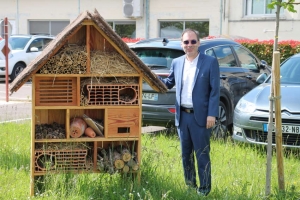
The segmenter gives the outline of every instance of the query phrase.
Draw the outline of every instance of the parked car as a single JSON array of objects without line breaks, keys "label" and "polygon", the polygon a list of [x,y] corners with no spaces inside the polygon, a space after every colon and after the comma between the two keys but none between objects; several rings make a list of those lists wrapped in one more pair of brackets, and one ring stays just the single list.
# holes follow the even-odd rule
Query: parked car
[{"label": "parked car", "polygon": [[[271,70],[267,63],[258,59],[254,54],[237,42],[227,39],[216,38],[214,39],[200,40],[199,52],[212,56],[217,57],[220,67],[220,77],[221,81],[220,90],[219,116],[213,130],[214,136],[219,137],[225,137],[227,133],[228,128],[232,127],[233,117],[233,111],[235,106],[240,98],[264,80],[270,74]],[[144,63],[155,73],[160,76],[164,77],[168,76],[170,67],[172,60],[184,54],[180,39],[172,39],[158,38],[156,39],[143,40],[129,46]],[[175,90],[174,88],[163,94],[155,92],[150,86],[144,83],[143,88],[142,101],[142,117],[143,125],[155,125],[169,127],[174,126],[175,102]],[[257,80],[258,76],[261,79]],[[264,76],[259,75],[264,74]]]},{"label": "parked car", "polygon": [[[13,81],[17,76],[32,60],[38,56],[49,42],[54,39],[54,37],[45,35],[12,35],[14,36],[10,36],[8,41],[10,46],[10,52],[8,64],[8,74],[11,81]],[[6,66],[5,57],[0,57],[0,79],[5,78],[6,73],[5,70]],[[4,43],[4,39],[0,41]]]},{"label": "parked car", "polygon": [[[243,142],[266,145],[267,141],[269,112],[269,101],[271,80],[271,76],[269,76],[264,83],[252,90],[240,99],[234,111],[233,130],[233,138],[234,140]],[[280,68],[280,79],[281,101],[282,132],[282,138],[283,146],[288,147],[300,147],[300,108],[299,104],[300,100],[300,54],[296,54],[283,62]],[[275,145],[275,135],[273,131],[272,141],[273,145]]]}]

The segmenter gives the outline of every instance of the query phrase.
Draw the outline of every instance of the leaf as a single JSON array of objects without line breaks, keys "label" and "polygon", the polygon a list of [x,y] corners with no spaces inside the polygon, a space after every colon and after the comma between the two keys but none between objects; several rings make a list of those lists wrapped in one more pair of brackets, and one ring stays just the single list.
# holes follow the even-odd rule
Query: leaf
[{"label": "leaf", "polygon": [[287,6],[287,10],[290,12],[296,13],[297,12],[294,8],[294,5],[288,4]]},{"label": "leaf", "polygon": [[268,4],[267,7],[269,9],[275,9],[275,5],[271,3],[272,4]]}]

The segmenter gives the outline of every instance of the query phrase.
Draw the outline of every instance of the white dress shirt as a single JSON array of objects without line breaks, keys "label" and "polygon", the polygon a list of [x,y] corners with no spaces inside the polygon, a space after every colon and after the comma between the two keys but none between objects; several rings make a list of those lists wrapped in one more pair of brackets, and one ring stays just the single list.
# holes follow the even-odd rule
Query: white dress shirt
[{"label": "white dress shirt", "polygon": [[191,61],[189,61],[186,57],[183,71],[182,81],[181,100],[181,106],[188,108],[192,108],[193,106],[192,98],[192,94],[194,83],[196,69],[198,61],[199,53],[198,53],[197,57]]}]

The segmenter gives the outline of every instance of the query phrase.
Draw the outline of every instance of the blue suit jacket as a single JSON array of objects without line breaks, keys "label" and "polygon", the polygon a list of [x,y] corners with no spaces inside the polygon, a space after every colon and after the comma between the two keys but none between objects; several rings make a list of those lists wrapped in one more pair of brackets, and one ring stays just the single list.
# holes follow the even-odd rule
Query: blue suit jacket
[{"label": "blue suit jacket", "polygon": [[[192,93],[192,97],[194,113],[195,118],[199,126],[206,126],[207,120],[207,116],[213,116],[218,117],[219,109],[220,82],[220,78],[219,65],[217,59],[213,57],[204,54],[200,54],[198,60],[193,89]],[[181,102],[182,78],[185,59],[186,55],[180,57],[173,60],[171,65],[169,77],[161,80],[164,82],[168,89],[170,89],[176,85],[176,99],[175,106],[176,110],[175,119],[175,126],[179,126],[180,120],[180,108]]]}]

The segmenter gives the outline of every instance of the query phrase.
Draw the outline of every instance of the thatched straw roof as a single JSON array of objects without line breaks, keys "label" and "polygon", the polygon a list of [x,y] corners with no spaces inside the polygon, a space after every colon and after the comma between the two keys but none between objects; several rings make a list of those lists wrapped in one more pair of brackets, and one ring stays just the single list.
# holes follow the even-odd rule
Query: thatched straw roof
[{"label": "thatched straw roof", "polygon": [[115,48],[117,52],[121,54],[123,57],[127,57],[126,59],[136,70],[140,74],[142,74],[144,80],[155,90],[159,92],[166,92],[167,90],[165,86],[158,78],[135,54],[128,46],[112,29],[105,21],[100,15],[96,9],[92,15],[90,12],[86,11],[82,13],[64,29],[61,33],[57,35],[55,39],[51,41],[41,54],[32,61],[15,79],[10,85],[10,92],[12,93],[16,91],[26,82],[30,79],[32,75],[36,73],[47,61],[61,49],[68,39],[78,31],[82,26],[89,25],[94,25],[96,29],[100,31],[104,35],[106,40]]}]

